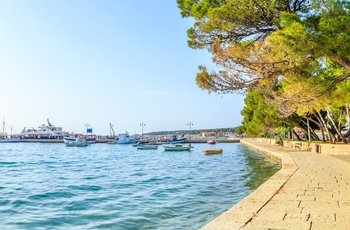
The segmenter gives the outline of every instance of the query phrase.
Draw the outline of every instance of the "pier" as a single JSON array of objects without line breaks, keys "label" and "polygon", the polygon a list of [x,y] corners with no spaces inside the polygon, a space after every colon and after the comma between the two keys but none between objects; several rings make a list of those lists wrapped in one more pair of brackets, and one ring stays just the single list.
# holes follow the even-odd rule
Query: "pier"
[{"label": "pier", "polygon": [[340,230],[350,229],[350,220],[349,216],[350,210],[350,145],[348,149],[348,155],[329,155],[293,149],[293,148],[274,145],[264,142],[248,139],[242,139],[241,143],[250,148],[281,161],[282,169],[245,198],[230,209],[203,227],[203,230],[222,229],[262,230],[260,229],[309,230],[338,229]]}]

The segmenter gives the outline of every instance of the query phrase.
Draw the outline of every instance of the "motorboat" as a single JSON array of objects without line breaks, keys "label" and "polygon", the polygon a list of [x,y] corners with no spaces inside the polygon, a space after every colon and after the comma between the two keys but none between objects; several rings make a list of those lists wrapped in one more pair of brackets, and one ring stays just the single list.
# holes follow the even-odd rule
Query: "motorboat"
[{"label": "motorboat", "polygon": [[37,129],[36,129],[32,127],[24,127],[21,133],[19,134],[25,139],[63,139],[64,136],[67,136],[67,133],[63,131],[62,127],[53,125],[49,121],[49,119],[47,119],[47,125],[45,124],[39,125]]},{"label": "motorboat", "polygon": [[208,140],[207,143],[212,145],[217,143],[216,142],[215,140],[214,140]]},{"label": "motorboat", "polygon": [[64,142],[67,147],[84,147],[88,146],[88,144],[87,140],[85,136],[78,136],[76,137],[64,137]]},{"label": "motorboat", "polygon": [[163,145],[165,151],[187,151],[192,150],[190,149],[194,147],[190,145],[191,144],[185,146],[181,144],[177,144],[173,145]]},{"label": "motorboat", "polygon": [[203,150],[205,156],[206,155],[217,154],[221,154],[223,151],[221,148],[219,149],[213,149],[207,150]]},{"label": "motorboat", "polygon": [[158,149],[158,145],[148,144],[138,144],[137,147],[138,150],[154,150]]}]

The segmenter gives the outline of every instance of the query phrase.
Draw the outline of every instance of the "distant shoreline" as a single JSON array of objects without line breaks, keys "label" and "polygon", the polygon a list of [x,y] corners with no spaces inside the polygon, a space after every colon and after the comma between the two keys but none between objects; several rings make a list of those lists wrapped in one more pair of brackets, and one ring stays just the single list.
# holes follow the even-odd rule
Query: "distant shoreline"
[{"label": "distant shoreline", "polygon": [[[21,139],[20,142],[23,143],[64,143],[64,141],[63,140],[51,139]],[[240,142],[240,139],[236,138],[228,139],[222,139],[218,138],[220,139],[215,139],[217,143],[236,143]],[[208,139],[206,138],[198,138],[194,139],[188,139],[183,143],[207,143]],[[96,143],[105,143],[108,141],[104,140],[98,140],[100,139],[96,140]]]}]

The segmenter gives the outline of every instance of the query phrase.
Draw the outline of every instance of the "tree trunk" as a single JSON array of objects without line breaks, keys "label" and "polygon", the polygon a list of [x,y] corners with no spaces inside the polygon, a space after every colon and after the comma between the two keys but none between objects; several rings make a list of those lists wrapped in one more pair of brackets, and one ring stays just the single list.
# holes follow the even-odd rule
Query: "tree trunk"
[{"label": "tree trunk", "polygon": [[348,70],[350,71],[350,61],[346,58],[342,56],[340,57],[339,57],[336,59],[339,64],[340,64]]},{"label": "tree trunk", "polygon": [[320,112],[317,112],[319,116],[320,120],[323,125],[324,129],[326,132],[330,143],[333,144],[334,144],[334,140],[333,136],[330,132]]},{"label": "tree trunk", "polygon": [[[329,108],[326,107],[327,115],[327,116],[330,120],[334,128],[339,136],[340,138],[341,136],[341,138],[346,145],[346,141],[343,135],[343,133],[342,135],[335,123],[332,117],[331,116]],[[334,141],[335,143],[335,140]]]}]

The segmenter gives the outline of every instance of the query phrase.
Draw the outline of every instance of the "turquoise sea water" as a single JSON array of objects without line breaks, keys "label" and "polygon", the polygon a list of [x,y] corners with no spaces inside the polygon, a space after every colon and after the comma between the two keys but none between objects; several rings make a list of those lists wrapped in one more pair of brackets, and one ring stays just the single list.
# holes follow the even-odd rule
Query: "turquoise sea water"
[{"label": "turquoise sea water", "polygon": [[[94,144],[85,148],[67,147],[63,144],[23,143],[2,143],[0,149],[0,229],[161,229],[198,229],[215,218],[238,202],[280,169],[279,163],[266,158],[262,155],[248,149],[238,143],[221,143],[211,146],[204,144],[193,144],[194,148],[191,152],[164,152],[162,145],[156,150],[139,150],[129,145]],[[203,156],[202,149],[223,148],[224,154]]]}]

